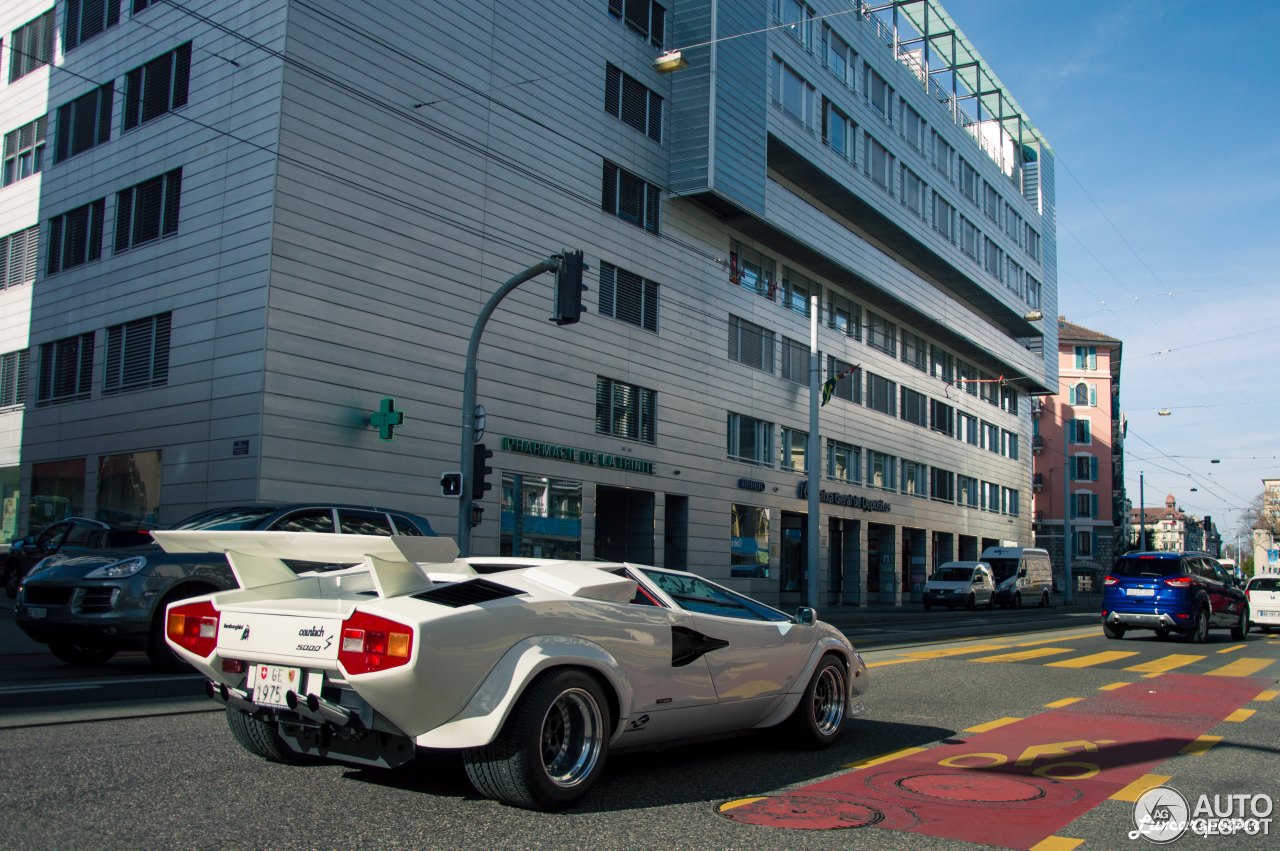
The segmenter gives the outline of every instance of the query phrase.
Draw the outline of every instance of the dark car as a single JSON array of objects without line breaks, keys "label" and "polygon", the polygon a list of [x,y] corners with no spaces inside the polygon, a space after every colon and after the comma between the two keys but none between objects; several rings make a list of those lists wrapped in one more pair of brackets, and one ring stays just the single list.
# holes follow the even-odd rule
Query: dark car
[{"label": "dark car", "polygon": [[1233,639],[1242,640],[1248,631],[1248,603],[1245,595],[1231,575],[1212,556],[1197,552],[1132,552],[1119,557],[1110,573],[1105,577],[1101,617],[1105,636],[1114,639],[1122,638],[1128,629],[1151,629],[1161,636],[1177,633],[1197,643],[1206,642],[1210,628],[1229,628]]},{"label": "dark car", "polygon": [[69,517],[50,524],[38,533],[15,540],[5,560],[3,569],[5,589],[10,598],[15,598],[20,581],[43,559],[56,554],[79,554],[92,550],[115,549],[145,544],[150,541],[149,532],[135,527],[124,528],[89,518]]},{"label": "dark car", "polygon": [[[127,548],[55,555],[44,560],[18,587],[15,621],[31,638],[48,645],[54,656],[77,667],[102,665],[121,649],[144,649],[154,666],[166,671],[185,668],[164,641],[164,614],[168,602],[235,587],[236,581],[223,553],[165,553],[157,544],[149,544]],[[210,509],[186,519],[172,528],[192,530],[257,530],[377,535],[435,536],[427,519],[409,513],[365,506],[292,504],[288,505],[252,505]],[[289,564],[296,571],[322,569],[329,566],[305,562]]]}]

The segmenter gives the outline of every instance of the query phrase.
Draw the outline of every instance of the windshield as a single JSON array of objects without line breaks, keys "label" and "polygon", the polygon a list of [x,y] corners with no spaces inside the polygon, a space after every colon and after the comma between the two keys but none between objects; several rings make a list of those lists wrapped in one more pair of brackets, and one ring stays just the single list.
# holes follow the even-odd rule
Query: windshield
[{"label": "windshield", "polygon": [[1180,575],[1184,573],[1181,560],[1176,557],[1140,556],[1127,556],[1118,559],[1112,571],[1113,575],[1125,577],[1149,576],[1158,577]]},{"label": "windshield", "polygon": [[942,567],[937,572],[934,578],[939,581],[967,581],[971,578],[973,571],[971,568],[956,567]]},{"label": "windshield", "polygon": [[1009,578],[1015,575],[1017,571],[1019,562],[1019,558],[989,558],[984,560],[991,566],[995,580],[999,582]]},{"label": "windshield", "polygon": [[263,518],[275,513],[276,509],[269,507],[235,507],[229,508],[211,509],[188,518],[173,528],[181,530],[245,530],[254,529]]}]

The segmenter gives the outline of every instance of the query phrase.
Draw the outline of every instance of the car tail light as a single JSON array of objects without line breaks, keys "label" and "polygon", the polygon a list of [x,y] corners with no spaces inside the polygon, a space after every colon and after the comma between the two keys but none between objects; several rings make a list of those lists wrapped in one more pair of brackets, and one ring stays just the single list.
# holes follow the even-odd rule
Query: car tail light
[{"label": "car tail light", "polygon": [[1189,588],[1192,584],[1191,577],[1181,576],[1179,577],[1173,577],[1164,579],[1164,584],[1170,587],[1177,588]]},{"label": "car tail light", "polygon": [[1113,586],[1118,584],[1119,580],[1116,576],[1112,575],[1107,575],[1104,580],[1104,586]]},{"label": "car tail light", "polygon": [[199,656],[207,658],[211,655],[216,647],[220,615],[211,602],[206,600],[198,602],[174,606],[169,609],[166,624],[166,635],[175,643]]},{"label": "car tail light", "polygon": [[338,660],[343,669],[350,675],[361,674],[390,669],[406,664],[412,656],[413,628],[379,616],[358,611],[342,623]]}]

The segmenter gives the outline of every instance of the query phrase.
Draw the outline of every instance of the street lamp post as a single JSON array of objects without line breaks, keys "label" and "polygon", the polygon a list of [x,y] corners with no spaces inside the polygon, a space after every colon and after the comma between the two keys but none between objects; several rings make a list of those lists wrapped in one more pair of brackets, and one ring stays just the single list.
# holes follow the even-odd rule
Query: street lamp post
[{"label": "street lamp post", "polygon": [[1064,416],[1062,437],[1063,443],[1063,466],[1062,471],[1064,500],[1063,509],[1064,601],[1068,606],[1074,602],[1072,571],[1072,558],[1070,482],[1069,433],[1068,422]]},{"label": "street lamp post", "polygon": [[819,399],[821,379],[821,364],[818,349],[818,299],[816,295],[810,295],[810,320],[809,431],[806,453],[808,512],[806,530],[807,545],[806,562],[805,605],[812,607],[817,607],[819,592],[818,566],[819,554],[820,505],[821,459],[819,428]]}]

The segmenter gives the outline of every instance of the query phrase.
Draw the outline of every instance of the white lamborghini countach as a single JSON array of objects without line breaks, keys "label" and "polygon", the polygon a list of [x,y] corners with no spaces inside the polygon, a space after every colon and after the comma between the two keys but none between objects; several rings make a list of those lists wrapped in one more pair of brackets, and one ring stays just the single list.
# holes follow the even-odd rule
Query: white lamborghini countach
[{"label": "white lamborghini countach", "polygon": [[[208,696],[225,705],[231,734],[244,748],[265,759],[292,764],[320,759],[390,768],[412,759],[419,748],[461,750],[468,776],[481,794],[512,805],[547,810],[571,807],[598,781],[610,749],[642,747],[782,725],[806,747],[825,747],[837,739],[848,717],[862,712],[869,676],[861,658],[843,634],[802,607],[793,617],[691,573],[632,564],[513,558],[459,558],[451,539],[278,532],[156,531],[154,537],[168,552],[225,552],[240,587],[169,605],[165,637],[178,654],[209,678]],[[352,566],[309,572],[298,561]]]}]

